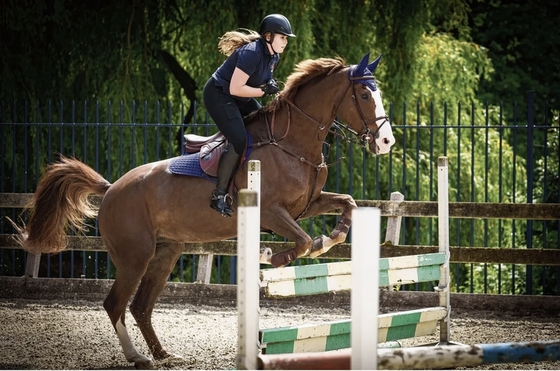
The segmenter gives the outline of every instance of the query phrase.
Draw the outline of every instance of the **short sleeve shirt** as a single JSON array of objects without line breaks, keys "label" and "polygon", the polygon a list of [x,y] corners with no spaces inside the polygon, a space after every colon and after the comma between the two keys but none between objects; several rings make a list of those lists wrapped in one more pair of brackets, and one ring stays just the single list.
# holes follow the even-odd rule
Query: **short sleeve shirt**
[{"label": "short sleeve shirt", "polygon": [[274,70],[278,63],[279,59],[279,54],[270,55],[264,39],[259,39],[242,46],[236,49],[223,63],[214,73],[212,76],[216,82],[216,86],[221,86],[225,92],[229,94],[229,86],[234,71],[236,67],[240,69],[249,76],[247,85],[253,87],[259,87],[268,81],[273,75]]}]

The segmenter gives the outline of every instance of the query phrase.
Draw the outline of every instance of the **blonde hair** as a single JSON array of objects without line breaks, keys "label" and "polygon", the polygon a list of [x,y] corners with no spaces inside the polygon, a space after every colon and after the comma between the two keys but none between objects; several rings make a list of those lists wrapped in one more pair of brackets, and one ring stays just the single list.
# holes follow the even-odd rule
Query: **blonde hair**
[{"label": "blonde hair", "polygon": [[245,32],[237,31],[229,31],[224,34],[220,39],[218,43],[218,48],[221,53],[229,57],[235,50],[241,46],[261,38],[261,35],[257,32],[252,30],[244,29],[240,29]]}]

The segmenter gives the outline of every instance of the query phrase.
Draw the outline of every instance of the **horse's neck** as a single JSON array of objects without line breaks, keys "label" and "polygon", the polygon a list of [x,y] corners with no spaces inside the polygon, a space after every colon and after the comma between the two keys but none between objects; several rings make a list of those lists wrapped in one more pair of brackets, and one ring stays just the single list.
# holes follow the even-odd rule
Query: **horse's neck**
[{"label": "horse's neck", "polygon": [[342,94],[341,86],[345,86],[344,82],[340,80],[340,76],[330,76],[320,80],[316,83],[303,86],[290,103],[286,103],[274,114],[268,114],[271,120],[275,115],[275,131],[276,135],[283,135],[288,129],[288,136],[298,140],[305,138],[307,145],[317,144],[318,148],[322,148],[322,143],[325,139],[335,118],[336,105]]}]

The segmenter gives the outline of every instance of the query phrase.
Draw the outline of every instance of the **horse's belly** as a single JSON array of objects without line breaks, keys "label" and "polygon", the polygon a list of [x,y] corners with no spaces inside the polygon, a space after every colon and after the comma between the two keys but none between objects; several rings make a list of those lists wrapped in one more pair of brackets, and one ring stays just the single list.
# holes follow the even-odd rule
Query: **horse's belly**
[{"label": "horse's belly", "polygon": [[[186,216],[178,220],[160,226],[157,230],[157,237],[186,243],[194,243],[213,242],[235,237],[237,234],[237,224],[235,218],[224,218],[219,213],[207,206],[207,210],[208,218],[202,218],[198,215]],[[210,213],[216,213],[215,217]]]}]

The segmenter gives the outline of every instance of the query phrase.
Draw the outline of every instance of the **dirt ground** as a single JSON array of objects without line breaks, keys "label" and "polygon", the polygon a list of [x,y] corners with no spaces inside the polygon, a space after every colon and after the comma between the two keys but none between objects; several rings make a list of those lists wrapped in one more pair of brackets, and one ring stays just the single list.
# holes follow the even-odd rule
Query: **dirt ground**
[{"label": "dirt ground", "polygon": [[[59,302],[42,300],[2,299],[0,303],[0,369],[134,369],[133,365],[126,361],[116,335],[100,302],[79,301]],[[237,334],[237,313],[234,308],[184,305],[158,304],[153,314],[153,323],[163,345],[171,352],[183,356],[183,361],[155,362],[154,367],[158,369],[235,369]],[[512,342],[560,339],[560,314],[550,317],[540,315],[520,317],[514,313],[473,312],[468,313],[455,313],[451,317],[451,340],[466,344]],[[261,309],[260,324],[261,328],[275,327],[348,318],[350,314],[345,310],[335,308],[327,311],[317,311],[307,307],[281,308],[270,307]],[[560,369],[560,361],[523,364],[500,364],[458,369]],[[127,324],[134,343],[141,352],[148,353],[147,347],[131,316],[127,313]],[[408,346],[434,342],[438,339],[434,336],[402,341],[403,346]]]}]

